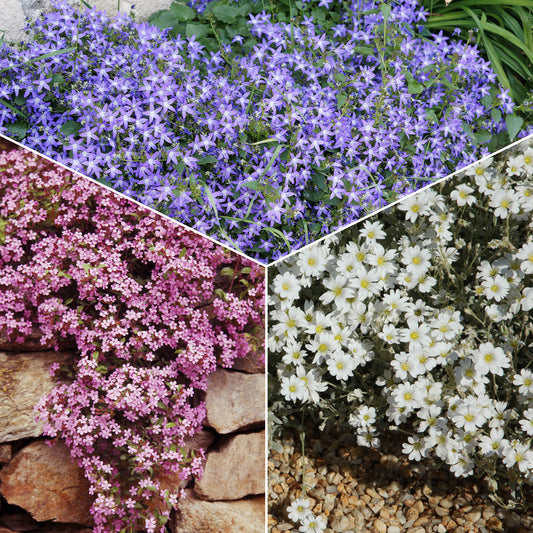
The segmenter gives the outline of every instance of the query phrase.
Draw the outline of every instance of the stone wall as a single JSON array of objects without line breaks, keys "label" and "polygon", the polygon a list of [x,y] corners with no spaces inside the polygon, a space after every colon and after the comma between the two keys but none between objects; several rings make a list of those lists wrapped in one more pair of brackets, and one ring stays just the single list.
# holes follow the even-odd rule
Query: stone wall
[{"label": "stone wall", "polygon": [[[81,470],[71,458],[68,448],[59,440],[53,447],[47,444],[40,426],[33,419],[33,407],[41,396],[51,390],[55,383],[47,371],[52,362],[66,362],[74,356],[74,347],[64,346],[58,353],[39,343],[39,331],[35,331],[24,344],[13,344],[0,337],[0,533],[23,531],[70,533],[91,531],[92,518],[89,512],[91,501],[87,483]],[[208,412],[205,428],[188,443],[191,447],[208,449],[203,479],[184,482],[170,476],[159,480],[168,486],[185,485],[187,496],[172,513],[167,529],[173,533],[265,533],[265,378],[264,371],[251,356],[238,362],[238,370],[220,369],[211,376],[205,398]]]},{"label": "stone wall", "polygon": [[[23,30],[26,24],[26,17],[33,20],[42,13],[50,11],[52,3],[51,0],[0,0],[0,32],[5,32],[4,36],[4,40],[9,41],[17,41],[26,40],[27,38]],[[136,20],[142,21],[147,20],[150,15],[159,10],[168,8],[173,0],[87,0],[87,4],[98,9],[103,10],[112,15],[117,13],[118,10],[128,13],[132,12],[132,6],[134,6],[133,12],[135,16]],[[77,7],[81,6],[83,9],[84,5],[80,0],[68,0],[69,4]]]}]

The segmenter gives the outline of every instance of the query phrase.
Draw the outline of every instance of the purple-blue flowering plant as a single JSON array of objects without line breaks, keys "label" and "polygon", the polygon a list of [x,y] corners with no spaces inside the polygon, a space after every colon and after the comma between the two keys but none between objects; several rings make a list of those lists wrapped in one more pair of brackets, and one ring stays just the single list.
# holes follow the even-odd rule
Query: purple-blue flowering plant
[{"label": "purple-blue flowering plant", "polygon": [[[186,27],[178,36],[123,15],[113,18],[95,10],[78,11],[62,3],[31,26],[33,40],[16,46],[4,45],[0,49],[0,132],[19,138],[23,143],[99,181],[198,230],[267,263],[478,158],[487,151],[489,140],[506,129],[505,116],[511,114],[514,106],[506,91],[496,86],[494,72],[472,44],[438,35],[420,38],[418,29],[426,16],[414,0],[396,0],[387,5],[375,1],[321,2],[294,3],[315,10],[291,18],[250,10],[247,25],[250,39],[235,35],[224,42],[211,23],[218,50],[206,45],[187,21],[196,6],[180,11]],[[221,10],[206,2],[197,4],[209,14],[230,20],[237,1]],[[335,11],[337,24],[325,24],[323,10]]]}]

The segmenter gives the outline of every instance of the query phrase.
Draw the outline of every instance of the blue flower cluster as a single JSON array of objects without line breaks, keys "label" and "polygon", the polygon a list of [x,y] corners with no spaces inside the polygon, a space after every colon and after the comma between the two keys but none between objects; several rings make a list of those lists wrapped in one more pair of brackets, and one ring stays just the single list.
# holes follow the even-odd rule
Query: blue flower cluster
[{"label": "blue flower cluster", "polygon": [[209,53],[195,38],[170,38],[166,32],[123,16],[113,18],[92,9],[81,13],[62,3],[32,26],[34,41],[16,46],[3,45],[0,49],[0,133],[19,136],[23,143],[89,176],[106,182],[109,186],[192,227],[267,263],[417,188],[479,158],[485,151],[482,144],[476,146],[467,130],[482,128],[490,135],[506,129],[502,114],[512,112],[512,102],[505,91],[497,89],[495,114],[486,98],[495,84],[495,74],[473,45],[439,36],[420,37],[419,27],[425,16],[415,0],[393,0],[390,12],[379,8],[379,1],[320,0],[319,4],[342,10],[341,22],[326,32],[309,16],[288,25],[265,13],[249,17],[249,28],[258,43],[249,54],[238,53],[242,38]]}]

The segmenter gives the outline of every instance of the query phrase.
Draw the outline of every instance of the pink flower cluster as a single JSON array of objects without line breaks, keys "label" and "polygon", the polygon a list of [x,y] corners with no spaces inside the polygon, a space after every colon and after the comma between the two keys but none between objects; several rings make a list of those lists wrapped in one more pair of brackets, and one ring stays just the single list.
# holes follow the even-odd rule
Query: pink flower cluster
[{"label": "pink flower cluster", "polygon": [[[0,331],[11,340],[22,342],[36,325],[42,332],[42,343],[76,344],[76,355],[70,368],[52,367],[61,383],[36,406],[47,436],[63,438],[85,472],[94,495],[93,514],[97,532],[119,531],[127,527],[163,531],[169,508],[181,495],[160,483],[164,474],[174,474],[180,479],[201,475],[203,451],[195,453],[184,447],[185,439],[200,429],[205,415],[205,406],[198,398],[198,391],[206,389],[207,376],[219,366],[231,367],[236,358],[246,356],[264,329],[264,268],[138,206],[23,149],[0,153]],[[166,502],[163,509],[152,501]]]}]

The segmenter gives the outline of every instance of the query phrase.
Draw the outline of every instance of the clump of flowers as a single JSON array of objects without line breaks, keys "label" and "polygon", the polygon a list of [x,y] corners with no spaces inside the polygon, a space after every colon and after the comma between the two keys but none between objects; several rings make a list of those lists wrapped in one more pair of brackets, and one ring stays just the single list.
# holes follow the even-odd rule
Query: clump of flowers
[{"label": "clump of flowers", "polygon": [[484,159],[444,182],[413,195],[380,214],[277,263],[272,280],[269,317],[270,374],[274,376],[273,413],[281,420],[300,407],[325,424],[334,421],[354,432],[360,445],[378,447],[383,430],[397,430],[408,435],[402,449],[415,462],[427,457],[443,460],[458,477],[485,476],[496,499],[509,487],[512,507],[526,503],[518,496],[523,485],[533,483],[533,353],[531,313],[533,306],[533,141],[532,137],[499,157]]},{"label": "clump of flowers", "polygon": [[76,350],[72,365],[50,369],[60,379],[57,387],[36,406],[47,436],[63,438],[85,473],[94,499],[92,510],[97,532],[162,531],[170,509],[181,495],[178,482],[169,485],[162,481],[168,474],[179,480],[203,473],[203,452],[187,449],[185,440],[201,428],[206,411],[197,394],[206,389],[207,377],[219,366],[228,367],[259,344],[263,319],[264,269],[260,265],[231,253],[210,241],[137,205],[20,148],[0,155],[0,329],[10,340],[22,342],[36,326],[42,333],[42,344],[75,345]]},{"label": "clump of flowers", "polygon": [[[283,255],[427,183],[479,158],[492,135],[506,130],[505,116],[514,108],[508,93],[495,86],[495,74],[472,44],[437,35],[422,38],[417,31],[426,16],[415,0],[397,0],[388,5],[375,1],[333,2],[329,9],[339,9],[339,23],[325,29],[313,17],[301,16],[288,23],[264,12],[249,16],[248,29],[256,43],[250,53],[243,52],[241,35],[211,53],[193,36],[168,37],[167,32],[123,16],[112,18],[92,9],[81,13],[64,4],[31,26],[33,41],[15,47],[4,44],[0,49],[0,132],[19,137],[27,145],[203,232],[265,261]],[[330,3],[320,3],[317,13]]]}]

